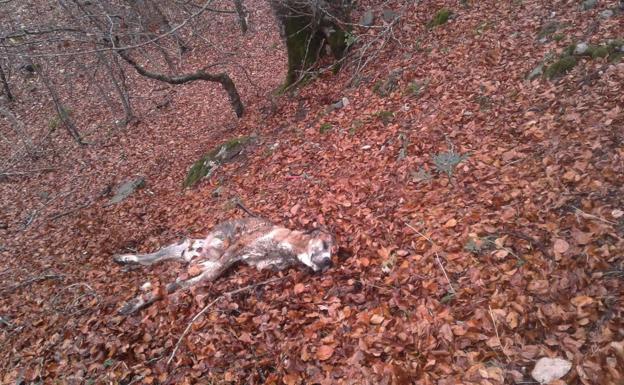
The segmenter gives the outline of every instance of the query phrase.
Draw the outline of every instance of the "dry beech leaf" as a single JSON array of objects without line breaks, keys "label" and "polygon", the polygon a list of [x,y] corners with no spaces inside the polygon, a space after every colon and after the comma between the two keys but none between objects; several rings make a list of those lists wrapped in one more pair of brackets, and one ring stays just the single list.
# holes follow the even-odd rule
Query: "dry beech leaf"
[{"label": "dry beech leaf", "polygon": [[300,378],[299,375],[295,374],[285,374],[282,380],[285,385],[296,385],[299,381]]},{"label": "dry beech leaf", "polygon": [[553,248],[555,253],[560,254],[562,254],[566,252],[569,248],[569,243],[562,239],[555,239]]},{"label": "dry beech leaf", "polygon": [[305,285],[302,283],[298,283],[293,287],[295,288],[293,290],[295,294],[300,294],[305,291]]},{"label": "dry beech leaf", "polygon": [[380,324],[384,321],[384,317],[381,315],[377,314],[373,314],[370,318],[370,323],[375,325]]},{"label": "dry beech leaf", "polygon": [[588,296],[577,296],[572,299],[571,302],[574,306],[581,307],[593,303],[593,298]]},{"label": "dry beech leaf", "polygon": [[593,234],[591,233],[586,233],[579,230],[575,228],[573,228],[571,232],[571,234],[573,238],[578,245],[585,245],[589,243],[592,239]]},{"label": "dry beech leaf", "polygon": [[452,218],[448,220],[444,225],[445,228],[452,228],[456,226],[457,224],[457,220],[454,218]]},{"label": "dry beech leaf", "polygon": [[322,345],[317,349],[316,354],[316,358],[321,361],[327,360],[328,359],[332,356],[334,352],[334,348],[332,346],[326,345]]}]

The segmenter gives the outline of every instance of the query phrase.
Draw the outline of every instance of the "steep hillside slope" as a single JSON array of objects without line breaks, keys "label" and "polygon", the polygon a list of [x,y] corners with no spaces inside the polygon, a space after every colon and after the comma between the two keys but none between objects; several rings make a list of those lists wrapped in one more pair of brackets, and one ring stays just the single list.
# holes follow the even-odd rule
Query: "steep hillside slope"
[{"label": "steep hillside slope", "polygon": [[[533,383],[529,372],[540,357],[560,357],[573,363],[562,384],[616,384],[624,381],[624,239],[624,64],[621,60],[624,14],[615,0],[589,7],[575,2],[511,1],[450,2],[434,1],[408,5],[360,3],[356,16],[372,8],[376,28],[354,28],[356,54],[337,75],[325,73],[292,95],[281,96],[271,109],[262,98],[249,98],[248,115],[240,122],[196,111],[209,102],[193,86],[183,89],[166,113],[158,112],[99,147],[49,159],[56,171],[37,178],[10,178],[1,184],[3,236],[0,266],[0,342],[1,382],[87,383],[464,384]],[[119,317],[115,311],[148,279],[156,286],[172,281],[184,268],[175,263],[127,272],[110,263],[112,255],[132,247],[146,252],[186,235],[201,235],[219,221],[241,215],[230,203],[237,196],[253,211],[295,229],[323,223],[336,232],[341,250],[331,271],[317,276],[296,268],[278,274],[280,280],[218,300],[192,326],[169,365],[167,361],[192,317],[222,293],[271,278],[276,274],[240,268],[214,283],[164,300],[134,317]],[[187,167],[216,144],[245,134],[257,137],[236,161],[227,164],[192,190],[180,189]],[[102,188],[139,174],[146,176],[147,187],[116,206],[106,206]],[[266,92],[279,83],[283,59],[277,52],[261,71]],[[439,25],[431,22],[442,8],[450,9],[450,17]],[[41,190],[59,199],[45,204],[36,199]],[[585,41],[591,51],[573,53]],[[33,209],[37,215],[32,224],[24,225]],[[349,101],[339,108],[330,106],[341,99]],[[64,199],[77,190],[80,198]]]}]

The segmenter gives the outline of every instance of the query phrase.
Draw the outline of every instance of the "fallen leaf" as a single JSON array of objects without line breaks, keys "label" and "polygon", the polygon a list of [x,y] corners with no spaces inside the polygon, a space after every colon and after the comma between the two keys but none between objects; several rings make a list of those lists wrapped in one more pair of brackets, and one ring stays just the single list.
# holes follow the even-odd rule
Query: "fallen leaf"
[{"label": "fallen leaf", "polygon": [[593,303],[593,298],[588,296],[577,296],[572,299],[571,302],[574,306],[580,307]]},{"label": "fallen leaf", "polygon": [[457,224],[457,220],[453,218],[449,219],[444,225],[445,228],[452,228],[456,226]]},{"label": "fallen leaf", "polygon": [[562,239],[555,239],[554,244],[554,252],[558,254],[562,254],[566,252],[569,248],[569,244],[566,241]]},{"label": "fallen leaf", "polygon": [[373,314],[370,318],[370,323],[373,324],[380,324],[383,322],[384,318],[382,315],[377,314]]},{"label": "fallen leaf", "polygon": [[293,290],[295,294],[300,294],[305,291],[305,285],[302,283],[298,283],[294,286]]},{"label": "fallen leaf", "polygon": [[284,384],[287,385],[296,385],[299,381],[300,378],[299,375],[295,374],[285,374],[282,380]]},{"label": "fallen leaf", "polygon": [[572,228],[571,234],[573,238],[578,245],[585,245],[589,243],[592,239],[593,234],[591,233],[586,233],[581,231],[576,228]]},{"label": "fallen leaf", "polygon": [[322,345],[317,349],[316,354],[316,358],[321,361],[327,360],[328,359],[332,356],[334,352],[334,348],[332,346],[326,345]]}]

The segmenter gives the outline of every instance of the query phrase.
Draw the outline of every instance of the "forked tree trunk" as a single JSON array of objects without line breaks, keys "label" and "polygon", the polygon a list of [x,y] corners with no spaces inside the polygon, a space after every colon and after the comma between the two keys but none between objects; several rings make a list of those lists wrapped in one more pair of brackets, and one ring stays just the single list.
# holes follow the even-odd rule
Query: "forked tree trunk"
[{"label": "forked tree trunk", "polygon": [[286,85],[287,87],[302,79],[323,52],[323,47],[328,44],[335,59],[340,59],[344,53],[346,46],[345,42],[347,30],[345,26],[348,21],[349,10],[344,6],[340,0],[272,0],[272,5],[279,21],[283,25],[288,55],[288,67]]}]

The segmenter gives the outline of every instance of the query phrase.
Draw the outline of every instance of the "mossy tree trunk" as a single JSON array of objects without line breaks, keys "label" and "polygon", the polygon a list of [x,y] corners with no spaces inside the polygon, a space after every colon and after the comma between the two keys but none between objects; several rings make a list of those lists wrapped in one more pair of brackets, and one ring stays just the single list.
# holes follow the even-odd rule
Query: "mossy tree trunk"
[{"label": "mossy tree trunk", "polygon": [[348,9],[338,0],[330,0],[323,2],[315,0],[302,1],[286,0],[275,0],[273,3],[278,19],[282,24],[285,36],[288,58],[288,68],[286,86],[290,86],[300,79],[303,73],[313,65],[324,52],[326,44],[330,49],[332,56],[336,59],[340,59],[343,55],[347,46],[346,42],[347,30],[343,23],[348,22]]}]

